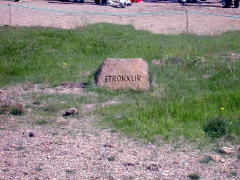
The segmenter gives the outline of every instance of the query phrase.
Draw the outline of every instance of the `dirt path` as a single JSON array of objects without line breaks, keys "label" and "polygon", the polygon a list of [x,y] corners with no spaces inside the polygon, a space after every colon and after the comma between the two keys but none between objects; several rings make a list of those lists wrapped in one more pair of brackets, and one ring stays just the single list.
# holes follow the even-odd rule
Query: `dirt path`
[{"label": "dirt path", "polygon": [[[185,143],[174,143],[177,148],[172,145],[164,144],[160,147],[131,139],[111,129],[103,129],[97,128],[95,123],[99,120],[96,116],[92,115],[76,118],[63,118],[60,114],[55,120],[53,125],[37,125],[32,123],[36,117],[29,108],[25,116],[0,115],[0,180],[20,179],[24,180],[29,179],[87,179],[114,180],[118,179],[122,180],[157,179],[168,179],[187,180],[190,174],[195,174],[200,175],[201,179],[210,180],[216,179],[220,180],[233,179],[239,179],[240,169],[240,161],[236,154],[225,155],[221,155],[221,161],[210,161],[206,156],[217,154],[213,152],[202,152]],[[40,89],[35,87],[31,89],[25,90],[19,86],[12,88],[9,92],[18,95],[26,95],[32,92],[40,92]],[[93,106],[86,105],[90,111]],[[49,93],[54,92],[54,88],[50,91],[47,89]],[[80,94],[84,95],[89,92],[81,92]],[[103,103],[106,105],[111,105],[112,103]],[[25,107],[27,106],[29,102],[25,102]],[[3,94],[7,90],[1,90]]]},{"label": "dirt path", "polygon": [[[106,15],[84,14],[79,14],[43,11],[18,7],[10,7],[11,15],[11,25],[26,26],[50,26],[62,28],[73,28],[89,24],[103,22],[122,24],[130,24],[134,25],[136,29],[141,29],[150,31],[156,33],[180,33],[187,32],[186,13],[169,13],[155,14],[133,15]],[[123,9],[110,6],[100,6],[96,5],[91,1],[87,1],[85,4],[62,2],[55,0],[28,0],[27,2],[19,3],[3,0],[2,0],[0,4],[10,4],[57,10],[74,11],[86,12],[117,13],[129,13],[169,11],[183,11],[181,10],[196,11],[219,14],[240,16],[240,12],[239,8],[230,8],[224,9],[219,2],[215,1],[205,2],[194,4],[188,4],[184,6],[174,1],[167,1],[145,2],[133,4],[132,6]],[[203,34],[216,34],[231,30],[240,30],[240,18],[221,17],[188,13],[188,31],[192,33]],[[0,25],[10,24],[9,7],[0,7]]]},{"label": "dirt path", "polygon": [[[11,130],[0,130],[1,144],[0,154],[2,158],[0,160],[0,179],[8,180],[13,179],[95,179],[104,179],[108,180],[121,179],[127,180],[134,179],[179,179],[177,180],[189,179],[188,175],[192,173],[198,174],[203,179],[208,180],[219,179],[217,180],[236,179],[240,178],[232,176],[231,173],[235,173],[240,174],[239,167],[239,161],[235,158],[226,158],[224,163],[218,162],[211,162],[207,164],[198,162],[207,155],[189,147],[175,150],[172,146],[168,145],[160,147],[131,140],[118,133],[105,130],[94,129],[90,123],[93,119],[88,119],[70,119],[71,126],[78,128],[78,133],[74,132],[74,128],[69,129],[65,126],[62,130],[53,129],[44,127],[27,129],[27,128]],[[34,132],[35,137],[28,137],[28,132]]]}]

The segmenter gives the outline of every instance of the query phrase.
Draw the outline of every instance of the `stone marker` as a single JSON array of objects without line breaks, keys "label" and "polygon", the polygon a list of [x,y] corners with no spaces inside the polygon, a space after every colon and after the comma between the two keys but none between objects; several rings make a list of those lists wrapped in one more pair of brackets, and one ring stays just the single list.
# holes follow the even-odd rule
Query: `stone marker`
[{"label": "stone marker", "polygon": [[98,70],[97,79],[97,85],[101,87],[106,87],[112,89],[126,89],[143,90],[147,90],[151,87],[150,86],[148,71],[148,64],[140,58],[130,59],[121,59],[107,58],[101,66],[99,72]]}]

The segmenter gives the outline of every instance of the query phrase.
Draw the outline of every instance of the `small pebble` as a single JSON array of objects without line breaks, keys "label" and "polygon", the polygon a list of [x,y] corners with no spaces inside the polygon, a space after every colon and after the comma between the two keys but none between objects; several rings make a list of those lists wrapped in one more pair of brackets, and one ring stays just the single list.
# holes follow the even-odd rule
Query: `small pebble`
[{"label": "small pebble", "polygon": [[34,137],[34,133],[33,132],[29,132],[29,137]]},{"label": "small pebble", "polygon": [[151,164],[147,166],[147,169],[151,171],[158,171],[159,169],[159,165],[155,164]]},{"label": "small pebble", "polygon": [[77,109],[75,108],[70,108],[68,109],[64,112],[63,116],[69,116],[77,113]]}]

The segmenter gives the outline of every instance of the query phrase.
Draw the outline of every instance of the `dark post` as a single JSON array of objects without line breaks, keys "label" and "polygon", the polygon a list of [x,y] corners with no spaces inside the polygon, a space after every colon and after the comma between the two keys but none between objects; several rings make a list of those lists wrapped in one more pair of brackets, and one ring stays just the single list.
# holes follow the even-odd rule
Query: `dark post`
[{"label": "dark post", "polygon": [[9,26],[11,26],[11,11],[10,6],[12,5],[8,4],[9,10]]},{"label": "dark post", "polygon": [[185,13],[186,11],[186,30],[188,34],[188,32],[189,21],[188,18],[188,11],[186,9]]}]

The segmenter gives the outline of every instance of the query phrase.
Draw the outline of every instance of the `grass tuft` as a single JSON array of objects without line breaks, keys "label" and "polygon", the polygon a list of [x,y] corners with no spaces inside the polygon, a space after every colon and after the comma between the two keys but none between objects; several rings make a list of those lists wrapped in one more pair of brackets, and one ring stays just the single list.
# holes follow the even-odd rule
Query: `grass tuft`
[{"label": "grass tuft", "polygon": [[213,137],[220,137],[226,135],[228,126],[227,121],[221,117],[215,117],[207,121],[203,128],[204,132],[206,132],[208,136]]},{"label": "grass tuft", "polygon": [[20,108],[16,107],[12,107],[14,108],[11,108],[9,112],[11,112],[9,113],[16,116],[20,116],[24,114],[24,110]]},{"label": "grass tuft", "polygon": [[39,119],[34,122],[38,125],[45,125],[49,123],[47,120],[41,119]]},{"label": "grass tuft", "polygon": [[199,161],[199,162],[203,164],[207,164],[212,161],[212,158],[209,156],[205,156],[204,158]]},{"label": "grass tuft", "polygon": [[40,101],[36,100],[31,103],[34,105],[40,105],[42,103]]},{"label": "grass tuft", "polygon": [[200,175],[199,175],[195,173],[191,174],[189,174],[188,177],[192,180],[196,180],[200,179]]}]

